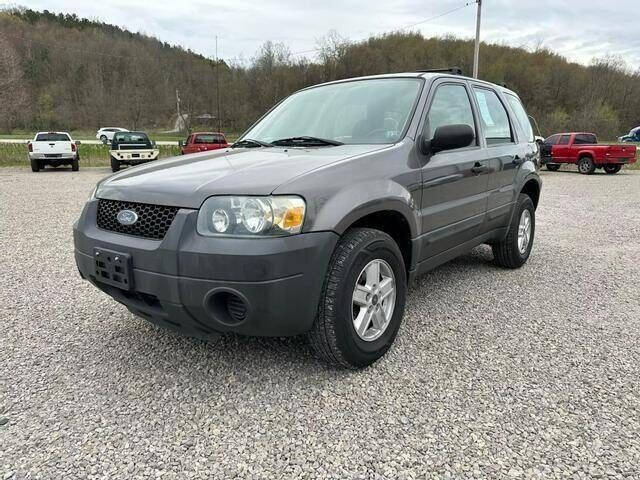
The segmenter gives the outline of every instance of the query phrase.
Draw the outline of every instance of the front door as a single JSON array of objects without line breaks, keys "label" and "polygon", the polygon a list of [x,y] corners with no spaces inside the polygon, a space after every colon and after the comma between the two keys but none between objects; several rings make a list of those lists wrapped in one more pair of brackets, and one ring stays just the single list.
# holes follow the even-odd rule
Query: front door
[{"label": "front door", "polygon": [[421,213],[422,225],[421,248],[421,261],[462,244],[478,236],[486,212],[488,180],[489,175],[488,162],[479,141],[477,123],[471,104],[469,91],[466,82],[445,81],[437,83],[434,87],[423,129],[423,137],[427,140],[431,140],[437,128],[444,125],[465,124],[470,125],[476,133],[474,141],[470,146],[453,150],[445,150],[424,158],[425,163],[422,169],[422,190]]}]

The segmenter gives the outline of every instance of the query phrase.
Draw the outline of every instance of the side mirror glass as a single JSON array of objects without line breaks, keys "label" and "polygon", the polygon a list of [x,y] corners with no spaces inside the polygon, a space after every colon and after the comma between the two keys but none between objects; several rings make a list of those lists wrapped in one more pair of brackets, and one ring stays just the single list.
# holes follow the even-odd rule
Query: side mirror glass
[{"label": "side mirror glass", "polygon": [[441,151],[450,150],[466,147],[472,144],[475,138],[475,133],[472,127],[466,124],[454,124],[442,126],[437,128],[431,141],[427,141],[424,146],[429,152],[434,154]]}]

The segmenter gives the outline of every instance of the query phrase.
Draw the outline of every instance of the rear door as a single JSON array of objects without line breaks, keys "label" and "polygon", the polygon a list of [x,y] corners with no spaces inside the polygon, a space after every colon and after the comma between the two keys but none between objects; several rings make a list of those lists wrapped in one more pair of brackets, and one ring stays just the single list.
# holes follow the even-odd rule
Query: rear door
[{"label": "rear door", "polygon": [[512,205],[514,201],[514,180],[520,163],[525,153],[518,148],[514,125],[508,113],[504,101],[493,88],[483,84],[473,84],[473,95],[482,129],[482,140],[486,148],[486,154],[491,170],[488,184],[487,221],[484,227],[484,231],[489,231],[503,226],[508,223]]},{"label": "rear door", "polygon": [[576,159],[571,154],[571,134],[562,134],[557,143],[553,146],[552,153],[553,158],[555,163],[575,163]]},{"label": "rear door", "polygon": [[478,235],[486,213],[488,177],[487,162],[479,140],[478,120],[472,107],[470,91],[467,82],[443,79],[435,82],[432,88],[422,132],[424,139],[431,140],[437,128],[444,125],[463,124],[470,125],[476,133],[474,141],[470,146],[454,150],[442,151],[424,158],[425,163],[422,169],[422,189],[421,212],[422,225],[421,248],[421,261],[471,240]]}]

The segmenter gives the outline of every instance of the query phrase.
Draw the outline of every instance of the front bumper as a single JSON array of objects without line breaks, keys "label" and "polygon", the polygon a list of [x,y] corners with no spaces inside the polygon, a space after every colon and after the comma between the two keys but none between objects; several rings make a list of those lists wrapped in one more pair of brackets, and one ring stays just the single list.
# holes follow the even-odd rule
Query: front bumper
[{"label": "front bumper", "polygon": [[[157,324],[195,337],[210,338],[224,332],[261,336],[285,336],[307,332],[313,324],[327,267],[338,237],[334,232],[305,233],[288,237],[255,239],[202,237],[196,233],[197,210],[179,209],[163,240],[150,240],[99,229],[96,224],[97,199],[87,203],[78,222],[74,226],[75,259],[81,275],[136,314]],[[97,280],[94,247],[130,254],[132,283],[131,290],[120,289]],[[231,294],[246,305],[246,316],[240,321],[229,315],[224,303]]]}]

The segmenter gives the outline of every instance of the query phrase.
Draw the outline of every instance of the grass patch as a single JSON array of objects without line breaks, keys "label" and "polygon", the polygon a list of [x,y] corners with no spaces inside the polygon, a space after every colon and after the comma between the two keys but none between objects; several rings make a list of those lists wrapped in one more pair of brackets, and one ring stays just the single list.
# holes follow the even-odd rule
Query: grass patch
[{"label": "grass patch", "polygon": [[[96,145],[82,144],[79,146],[80,160],[80,167],[85,166],[89,167],[110,166],[109,152],[108,147],[103,145]],[[6,144],[0,143],[0,166],[29,166],[29,161],[27,147],[25,144]],[[160,151],[159,158],[165,158],[181,154],[178,146],[172,146],[160,145],[157,147]]]}]

